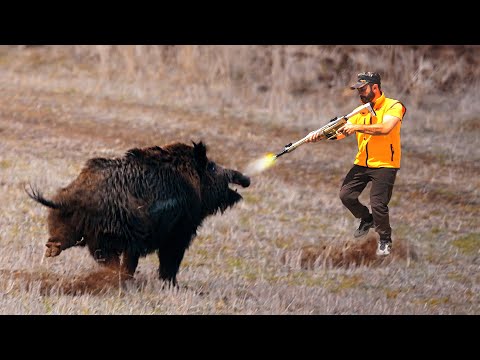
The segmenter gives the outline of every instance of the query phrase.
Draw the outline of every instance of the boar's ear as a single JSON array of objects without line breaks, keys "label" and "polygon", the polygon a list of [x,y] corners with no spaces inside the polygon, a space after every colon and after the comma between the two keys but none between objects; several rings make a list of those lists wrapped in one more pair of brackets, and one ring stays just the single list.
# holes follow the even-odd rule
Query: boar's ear
[{"label": "boar's ear", "polygon": [[197,144],[196,143],[192,141],[192,142],[194,146],[193,153],[194,151],[194,157],[195,161],[198,166],[199,169],[205,169],[207,165],[208,161],[206,154],[207,149],[204,143],[202,142],[201,142]]}]

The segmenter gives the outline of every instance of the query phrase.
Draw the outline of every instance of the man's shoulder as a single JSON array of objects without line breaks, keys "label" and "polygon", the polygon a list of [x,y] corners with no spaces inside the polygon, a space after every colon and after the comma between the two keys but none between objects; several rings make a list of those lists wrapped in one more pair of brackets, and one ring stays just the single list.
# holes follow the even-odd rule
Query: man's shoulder
[{"label": "man's shoulder", "polygon": [[385,97],[385,105],[388,107],[397,106],[397,104],[401,104],[403,107],[403,103],[399,100],[392,98]]},{"label": "man's shoulder", "polygon": [[386,112],[401,119],[402,119],[406,111],[406,107],[405,106],[401,101],[391,98],[385,98],[385,102]]}]

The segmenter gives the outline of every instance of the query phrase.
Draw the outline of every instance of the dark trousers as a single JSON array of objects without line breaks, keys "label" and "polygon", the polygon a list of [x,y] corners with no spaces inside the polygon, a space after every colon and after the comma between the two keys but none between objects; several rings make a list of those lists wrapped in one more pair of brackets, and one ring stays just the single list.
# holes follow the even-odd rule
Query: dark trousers
[{"label": "dark trousers", "polygon": [[345,207],[357,218],[362,219],[368,218],[370,213],[369,209],[358,200],[358,198],[369,182],[372,182],[370,193],[370,202],[375,226],[375,230],[379,233],[381,239],[391,239],[391,230],[389,218],[389,211],[388,204],[391,198],[395,180],[398,169],[388,168],[370,168],[354,165],[348,173],[345,178],[340,191],[340,198]]}]

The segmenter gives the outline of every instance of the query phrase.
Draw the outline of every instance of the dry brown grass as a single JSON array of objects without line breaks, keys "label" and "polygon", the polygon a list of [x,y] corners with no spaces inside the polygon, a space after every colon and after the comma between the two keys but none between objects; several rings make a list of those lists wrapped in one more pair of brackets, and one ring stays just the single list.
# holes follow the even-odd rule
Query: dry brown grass
[{"label": "dry brown grass", "polygon": [[[103,46],[1,47],[0,150],[0,310],[5,314],[480,314],[479,239],[480,229],[479,130],[476,116],[479,112],[479,46],[246,46]],[[99,267],[83,249],[70,249],[54,259],[42,259],[47,233],[44,209],[30,200],[22,188],[30,181],[49,194],[75,177],[86,160],[94,156],[115,156],[134,146],[160,145],[173,141],[204,140],[210,148],[210,157],[227,166],[243,170],[251,160],[269,152],[276,152],[334,116],[349,112],[359,101],[351,93],[343,91],[356,72],[369,68],[383,72],[386,94],[403,99],[409,109],[402,129],[403,159],[390,207],[394,239],[394,254],[385,260],[374,257],[377,234],[371,231],[369,237],[354,242],[351,237],[357,223],[338,200],[338,188],[355,155],[355,143],[349,139],[306,146],[281,158],[273,168],[254,177],[250,188],[239,190],[246,200],[223,215],[207,219],[186,255],[178,277],[180,289],[163,289],[155,274],[159,262],[154,254],[142,259],[134,280],[121,285],[117,275]],[[360,198],[368,205],[368,191]]]},{"label": "dry brown grass", "polygon": [[410,244],[404,240],[396,238],[394,248],[390,256],[384,258],[376,256],[377,243],[380,237],[375,233],[371,233],[361,240],[347,240],[342,244],[338,242],[334,244],[324,244],[306,245],[301,247],[300,251],[288,251],[292,253],[287,256],[287,252],[282,259],[283,263],[286,264],[300,260],[300,266],[305,269],[315,270],[319,267],[335,267],[346,268],[360,266],[374,267],[381,266],[386,266],[391,263],[400,261],[407,264],[418,259],[417,254]]},{"label": "dry brown grass", "polygon": [[[106,268],[97,270],[71,278],[69,275],[62,275],[49,272],[18,270],[9,271],[4,269],[0,271],[0,278],[8,279],[10,284],[4,294],[5,295],[13,291],[20,291],[23,286],[28,290],[38,284],[40,296],[48,296],[52,294],[59,294],[73,296],[80,296],[85,294],[92,295],[110,295],[118,293],[125,286],[127,282],[121,279],[118,272]],[[135,285],[142,286],[142,281],[137,281]]]}]

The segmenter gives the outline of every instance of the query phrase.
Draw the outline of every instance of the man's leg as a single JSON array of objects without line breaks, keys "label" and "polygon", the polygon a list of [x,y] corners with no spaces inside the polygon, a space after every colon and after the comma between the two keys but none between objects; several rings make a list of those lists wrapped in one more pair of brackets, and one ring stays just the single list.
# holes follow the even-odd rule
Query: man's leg
[{"label": "man's leg", "polygon": [[[391,244],[391,235],[392,231],[390,225],[388,204],[390,201],[396,176],[398,169],[384,168],[379,169],[372,169],[371,173],[372,179],[372,185],[370,195],[372,211],[375,225],[375,229],[380,236],[379,250],[378,255],[389,255]],[[388,250],[384,247],[388,245]]]},{"label": "man's leg", "polygon": [[366,219],[370,216],[370,212],[367,207],[359,202],[358,198],[367,185],[370,180],[368,175],[365,171],[369,168],[354,165],[347,174],[342,185],[340,192],[340,198],[345,207],[353,214],[355,218]]}]

